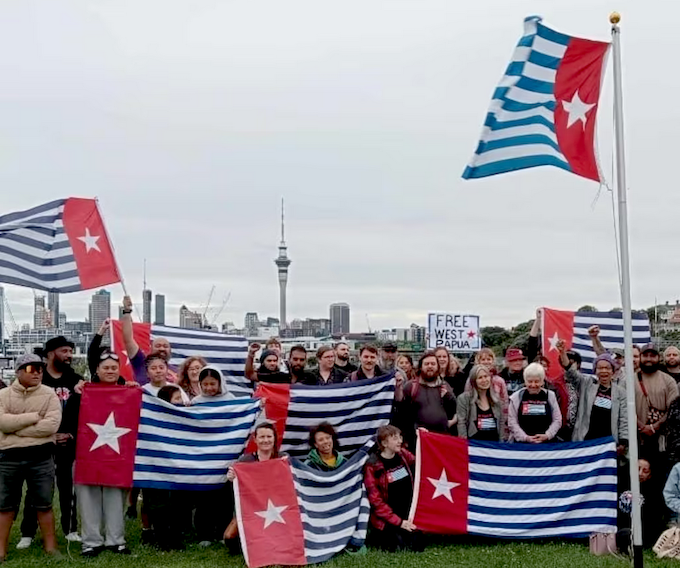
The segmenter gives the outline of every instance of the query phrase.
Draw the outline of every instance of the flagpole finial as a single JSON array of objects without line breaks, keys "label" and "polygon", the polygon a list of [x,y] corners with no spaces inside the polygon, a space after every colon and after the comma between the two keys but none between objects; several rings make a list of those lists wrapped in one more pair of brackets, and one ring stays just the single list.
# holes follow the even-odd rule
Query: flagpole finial
[{"label": "flagpole finial", "polygon": [[620,22],[621,18],[621,17],[620,13],[616,12],[612,12],[609,17],[609,20],[612,25],[616,25]]}]

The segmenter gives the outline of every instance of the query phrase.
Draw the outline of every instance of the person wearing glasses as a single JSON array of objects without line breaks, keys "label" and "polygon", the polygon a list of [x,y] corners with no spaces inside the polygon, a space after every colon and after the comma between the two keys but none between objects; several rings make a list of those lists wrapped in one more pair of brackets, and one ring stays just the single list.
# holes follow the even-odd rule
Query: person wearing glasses
[{"label": "person wearing glasses", "polygon": [[57,431],[60,427],[62,416],[61,404],[54,390],[42,384],[43,373],[45,364],[38,354],[26,354],[17,358],[15,368],[17,377],[10,387],[0,391],[0,477],[0,564],[6,560],[9,536],[15,513],[19,509],[24,481],[27,485],[27,498],[36,512],[37,520],[41,530],[45,550],[49,555],[58,556],[52,505],[55,473],[54,452]]},{"label": "person wearing glasses", "polygon": [[[127,489],[87,485],[76,485],[76,492],[82,527],[82,543],[81,554],[85,557],[95,557],[105,549],[118,554],[129,554],[130,552],[126,545],[124,515]],[[100,353],[97,367],[90,388],[96,388],[100,386],[139,387],[135,381],[127,382],[120,374],[120,364],[118,355],[106,350]],[[81,399],[81,395],[76,394],[69,401],[64,411],[64,418],[69,434],[75,439],[77,435]],[[101,529],[102,523],[104,528],[103,535]]]},{"label": "person wearing glasses", "polygon": [[331,346],[325,345],[318,348],[316,355],[318,363],[318,368],[309,373],[303,382],[307,384],[323,386],[333,384],[337,384],[345,382],[347,378],[346,374],[335,366],[335,351]]}]

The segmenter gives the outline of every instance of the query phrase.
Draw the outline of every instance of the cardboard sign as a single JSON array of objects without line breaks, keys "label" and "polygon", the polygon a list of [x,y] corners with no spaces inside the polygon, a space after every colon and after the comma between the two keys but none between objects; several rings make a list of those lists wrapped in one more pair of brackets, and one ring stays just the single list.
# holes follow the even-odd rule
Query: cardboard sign
[{"label": "cardboard sign", "polygon": [[478,315],[440,313],[428,313],[428,349],[433,349],[442,346],[453,352],[475,352],[481,348],[480,325],[480,319]]}]

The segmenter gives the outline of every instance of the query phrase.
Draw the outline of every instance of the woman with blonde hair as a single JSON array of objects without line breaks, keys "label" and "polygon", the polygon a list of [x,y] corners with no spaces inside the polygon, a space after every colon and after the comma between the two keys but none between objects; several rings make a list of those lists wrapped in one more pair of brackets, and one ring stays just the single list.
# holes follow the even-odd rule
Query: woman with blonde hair
[{"label": "woman with blonde hair", "polygon": [[201,394],[199,382],[199,376],[200,372],[207,364],[206,360],[199,356],[192,356],[185,359],[181,365],[178,372],[178,386],[192,399]]},{"label": "woman with blonde hair", "polygon": [[492,376],[488,368],[482,365],[475,365],[470,372],[469,381],[470,389],[465,392],[458,397],[457,411],[458,419],[457,427],[459,437],[485,441],[503,441],[507,438],[506,429],[506,415],[507,401],[503,402],[492,386]]}]

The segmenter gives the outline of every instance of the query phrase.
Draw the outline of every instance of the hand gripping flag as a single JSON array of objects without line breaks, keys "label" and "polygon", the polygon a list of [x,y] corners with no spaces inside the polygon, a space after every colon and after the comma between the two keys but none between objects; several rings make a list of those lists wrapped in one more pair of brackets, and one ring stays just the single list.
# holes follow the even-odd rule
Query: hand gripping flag
[{"label": "hand gripping flag", "polygon": [[[562,368],[559,362],[559,353],[557,349],[557,344],[560,339],[565,341],[567,349],[572,349],[580,354],[582,358],[582,364],[581,371],[585,373],[594,373],[593,363],[596,356],[588,330],[589,326],[598,325],[600,329],[600,339],[605,349],[610,350],[617,348],[624,350],[623,312],[579,312],[563,311],[543,308],[542,336],[542,353],[550,362],[548,377],[553,378],[561,373]],[[651,341],[650,325],[647,315],[643,313],[632,313],[633,323],[633,344],[643,345]]]},{"label": "hand gripping flag", "polygon": [[0,282],[42,290],[61,293],[80,291],[115,283],[121,280],[111,245],[107,236],[103,221],[95,199],[68,198],[54,201],[31,209],[0,216]]},{"label": "hand gripping flag", "polygon": [[275,422],[281,445],[281,451],[297,457],[306,455],[310,448],[308,442],[310,429],[323,421],[329,421],[336,430],[342,451],[351,451],[359,448],[374,437],[378,428],[389,423],[394,399],[395,382],[394,373],[379,378],[324,386],[319,386],[259,383],[255,395],[265,401],[265,414],[267,419]]},{"label": "hand gripping flag", "polygon": [[76,457],[74,478],[75,484],[126,488],[132,488],[134,462],[141,401],[141,389],[123,386],[95,384],[85,384],[80,403],[76,444]]},{"label": "hand gripping flag", "polygon": [[[217,366],[227,381],[229,392],[237,397],[250,397],[253,392],[251,381],[245,378],[245,365],[248,343],[245,337],[228,335],[208,330],[188,329],[140,323],[133,323],[133,336],[143,353],[148,354],[153,340],[162,337],[169,341],[172,351],[171,364],[178,366],[189,356],[201,356],[211,365]],[[133,370],[125,350],[122,333],[122,323],[118,320],[114,320],[111,325],[113,350],[121,357],[121,375],[128,380],[134,380]]]},{"label": "hand gripping flag", "polygon": [[144,392],[143,397],[133,477],[135,486],[145,488],[192,490],[209,490],[224,486],[228,468],[244,450],[245,443],[260,412],[260,400],[244,398],[198,404],[190,407],[175,406]]},{"label": "hand gripping flag", "polygon": [[368,457],[369,443],[357,451],[350,459],[337,469],[329,472],[316,471],[294,458],[282,458],[256,463],[235,463],[236,478],[234,485],[237,519],[244,557],[249,568],[271,565],[303,565],[325,561],[351,544],[356,547],[362,546],[365,541],[370,509],[363,481],[363,467]]},{"label": "hand gripping flag", "polygon": [[616,533],[617,507],[617,477],[615,444],[611,437],[591,441],[555,444],[512,444],[474,441],[418,430],[415,490],[409,519],[422,531],[445,534],[469,534],[502,538],[585,537],[594,532]]},{"label": "hand gripping flag", "polygon": [[494,93],[477,150],[463,175],[464,179],[479,178],[536,166],[552,165],[596,181],[601,180],[594,142],[596,118],[605,63],[610,44],[573,37],[554,31],[541,23],[541,18],[533,16],[524,21],[524,32],[502,79]]}]

